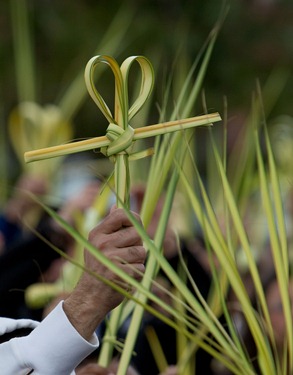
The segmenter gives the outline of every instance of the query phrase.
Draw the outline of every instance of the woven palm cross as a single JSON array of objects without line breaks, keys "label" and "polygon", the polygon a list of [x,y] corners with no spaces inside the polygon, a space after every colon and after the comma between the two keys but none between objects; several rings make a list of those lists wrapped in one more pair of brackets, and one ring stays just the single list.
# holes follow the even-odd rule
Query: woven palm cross
[{"label": "woven palm cross", "polygon": [[[218,113],[214,113],[206,115],[141,127],[134,129],[130,126],[129,122],[139,111],[149,97],[153,88],[154,76],[152,65],[148,59],[142,56],[132,56],[128,58],[119,66],[115,59],[106,55],[98,55],[89,60],[85,70],[85,80],[88,91],[90,95],[109,123],[105,136],[97,137],[84,140],[27,152],[24,155],[25,161],[29,162],[51,158],[88,150],[99,149],[107,156],[112,158],[115,164],[115,186],[117,197],[117,205],[128,203],[129,199],[129,168],[128,163],[133,143],[137,140],[152,137],[182,130],[198,126],[209,125],[222,119]],[[112,70],[115,80],[115,105],[114,116],[97,89],[94,82],[94,71],[99,64],[105,64]],[[141,73],[141,81],[139,94],[133,104],[129,108],[128,91],[128,78],[130,70],[134,62],[138,62]]]}]

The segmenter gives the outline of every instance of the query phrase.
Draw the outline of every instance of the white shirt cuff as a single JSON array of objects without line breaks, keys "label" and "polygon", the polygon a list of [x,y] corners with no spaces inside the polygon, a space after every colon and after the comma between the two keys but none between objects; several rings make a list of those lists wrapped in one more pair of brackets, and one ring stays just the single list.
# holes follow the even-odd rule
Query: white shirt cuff
[{"label": "white shirt cuff", "polygon": [[17,352],[19,357],[26,361],[27,366],[34,369],[34,374],[49,375],[68,375],[75,369],[80,362],[95,350],[99,345],[98,337],[94,334],[89,342],[84,339],[76,330],[69,321],[63,309],[63,300],[56,307],[28,336],[14,339],[14,348]]}]

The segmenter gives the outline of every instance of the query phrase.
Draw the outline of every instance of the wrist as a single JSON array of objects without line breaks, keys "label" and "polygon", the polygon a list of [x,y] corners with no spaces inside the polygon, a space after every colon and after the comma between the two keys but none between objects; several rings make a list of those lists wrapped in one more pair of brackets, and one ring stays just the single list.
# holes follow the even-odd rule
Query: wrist
[{"label": "wrist", "polygon": [[98,304],[87,295],[88,291],[83,292],[79,289],[75,289],[66,299],[63,304],[63,308],[66,315],[68,319],[73,326],[82,337],[88,341],[90,340],[95,331],[97,327],[102,321],[105,315],[103,314],[98,305]]}]

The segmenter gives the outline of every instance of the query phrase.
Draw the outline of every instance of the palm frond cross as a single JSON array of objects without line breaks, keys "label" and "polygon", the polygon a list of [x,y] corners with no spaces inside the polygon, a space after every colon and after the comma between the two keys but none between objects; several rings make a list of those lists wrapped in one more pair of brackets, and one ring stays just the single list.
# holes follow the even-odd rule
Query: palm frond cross
[{"label": "palm frond cross", "polygon": [[[115,186],[117,197],[117,207],[129,202],[129,170],[128,163],[131,152],[132,144],[137,140],[151,137],[194,127],[199,126],[208,125],[221,120],[220,114],[216,113],[179,120],[141,127],[134,129],[129,125],[129,121],[137,114],[151,94],[154,81],[154,75],[153,68],[149,60],[143,56],[132,56],[126,59],[120,67],[115,59],[106,55],[98,55],[90,59],[85,68],[85,82],[90,95],[109,123],[105,136],[97,137],[84,140],[27,152],[24,154],[25,162],[29,162],[51,158],[88,150],[99,149],[107,156],[112,158],[115,164]],[[115,81],[115,104],[114,117],[95,85],[94,80],[94,74],[95,68],[100,64],[105,64],[110,67],[114,75]],[[141,80],[139,95],[129,109],[128,90],[128,78],[131,67],[134,62],[138,62],[141,73]]]}]

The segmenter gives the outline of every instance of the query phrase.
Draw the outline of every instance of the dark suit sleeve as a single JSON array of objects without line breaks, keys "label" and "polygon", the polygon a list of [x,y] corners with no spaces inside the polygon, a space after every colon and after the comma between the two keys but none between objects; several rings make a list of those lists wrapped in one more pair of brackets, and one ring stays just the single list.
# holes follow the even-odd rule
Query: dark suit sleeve
[{"label": "dark suit sleeve", "polygon": [[[37,318],[31,316],[25,305],[24,298],[24,292],[27,287],[33,283],[37,282],[40,278],[43,272],[47,270],[53,260],[59,257],[59,254],[56,252],[40,238],[32,233],[29,233],[10,248],[8,248],[0,258],[0,316],[15,318]],[[40,233],[50,240],[50,231],[48,225],[43,225],[40,229]]]}]

